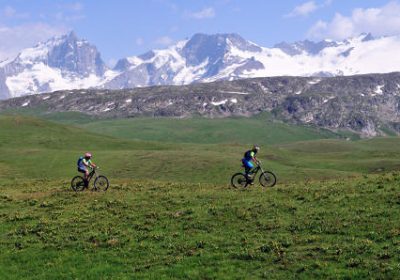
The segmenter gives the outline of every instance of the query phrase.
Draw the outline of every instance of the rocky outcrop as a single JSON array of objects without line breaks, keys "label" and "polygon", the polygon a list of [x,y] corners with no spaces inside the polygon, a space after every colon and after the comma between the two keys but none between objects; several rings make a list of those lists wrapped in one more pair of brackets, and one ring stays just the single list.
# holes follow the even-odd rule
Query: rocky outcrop
[{"label": "rocky outcrop", "polygon": [[162,86],[124,90],[86,90],[60,91],[46,94],[21,97],[0,102],[0,111],[11,109],[40,108],[48,112],[77,111],[102,117],[114,117],[123,118],[141,116],[187,117],[192,116],[217,117],[240,116],[249,116],[264,112],[270,112],[276,119],[294,123],[307,124],[333,130],[348,130],[356,132],[364,136],[372,136],[381,135],[389,132],[400,133],[400,73],[390,73],[339,77],[321,78],[299,77],[279,77],[247,79],[232,81],[227,81],[179,86]]}]

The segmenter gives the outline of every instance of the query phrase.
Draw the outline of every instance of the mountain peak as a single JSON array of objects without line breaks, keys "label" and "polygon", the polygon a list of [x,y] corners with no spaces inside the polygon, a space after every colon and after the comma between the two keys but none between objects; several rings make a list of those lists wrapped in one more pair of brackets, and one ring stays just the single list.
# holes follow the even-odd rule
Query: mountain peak
[{"label": "mountain peak", "polygon": [[64,36],[48,51],[48,64],[50,67],[54,67],[71,72],[77,73],[81,75],[88,76],[91,74],[99,75],[103,75],[107,68],[95,46],[84,40],[80,40],[73,30],[71,32]]},{"label": "mountain peak", "polygon": [[214,63],[218,61],[227,52],[233,47],[237,48],[243,51],[260,52],[262,48],[244,39],[239,35],[235,33],[223,34],[216,34],[210,35],[201,33],[197,33],[190,38],[187,42],[182,50],[184,56],[187,60],[188,65],[198,65],[208,59],[209,63]]}]

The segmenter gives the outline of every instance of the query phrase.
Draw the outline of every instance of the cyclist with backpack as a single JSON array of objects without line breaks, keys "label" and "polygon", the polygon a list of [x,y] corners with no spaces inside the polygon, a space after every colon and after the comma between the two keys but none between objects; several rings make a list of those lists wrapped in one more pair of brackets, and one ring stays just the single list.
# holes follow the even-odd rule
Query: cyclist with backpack
[{"label": "cyclist with backpack", "polygon": [[243,166],[245,169],[245,174],[246,178],[248,181],[252,181],[252,180],[249,175],[256,164],[257,166],[258,161],[256,157],[257,152],[261,149],[260,148],[258,145],[254,145],[251,150],[246,151],[242,160]]},{"label": "cyclist with backpack", "polygon": [[88,181],[89,173],[89,172],[88,168],[92,168],[92,169],[96,167],[96,165],[91,161],[92,155],[92,154],[88,152],[84,154],[86,155],[80,157],[77,162],[78,172],[80,172],[84,174],[84,178],[86,182]]}]

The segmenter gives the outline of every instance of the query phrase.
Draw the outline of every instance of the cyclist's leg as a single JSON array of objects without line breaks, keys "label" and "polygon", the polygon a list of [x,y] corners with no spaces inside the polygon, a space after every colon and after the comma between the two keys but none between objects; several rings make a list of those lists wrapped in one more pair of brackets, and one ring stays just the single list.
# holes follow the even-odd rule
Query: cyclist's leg
[{"label": "cyclist's leg", "polygon": [[243,163],[244,165],[246,178],[249,180],[250,179],[249,177],[249,173],[250,175],[251,171],[254,167],[253,163],[249,161],[245,160],[243,160]]},{"label": "cyclist's leg", "polygon": [[87,188],[88,182],[89,173],[88,170],[86,168],[82,168],[78,167],[78,172],[83,173],[84,181],[85,181],[85,185]]}]

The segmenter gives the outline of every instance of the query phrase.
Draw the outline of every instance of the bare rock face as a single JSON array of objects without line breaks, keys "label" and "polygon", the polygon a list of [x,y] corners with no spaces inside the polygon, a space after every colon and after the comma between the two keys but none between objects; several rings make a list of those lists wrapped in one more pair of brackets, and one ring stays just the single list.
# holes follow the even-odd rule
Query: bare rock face
[{"label": "bare rock face", "polygon": [[63,38],[59,44],[55,44],[49,51],[47,58],[48,65],[51,67],[58,68],[65,71],[73,72],[86,77],[91,74],[95,74],[99,76],[103,75],[107,69],[106,65],[104,64],[96,47],[83,40],[79,40],[74,32],[71,32]]},{"label": "bare rock face", "polygon": [[11,99],[0,102],[0,112],[9,109],[40,108],[48,112],[76,111],[100,117],[113,117],[122,118],[142,116],[188,117],[192,116],[217,117],[240,116],[249,116],[264,112],[270,112],[276,119],[299,124],[307,124],[333,130],[349,130],[368,137],[382,135],[390,131],[394,133],[400,133],[400,73],[391,73],[338,77],[323,78],[303,77],[282,77],[260,78],[226,81],[178,86],[161,86],[124,90],[83,90],[61,91],[38,95],[34,95]]}]

